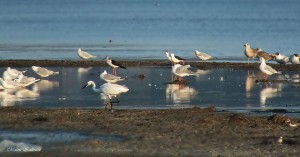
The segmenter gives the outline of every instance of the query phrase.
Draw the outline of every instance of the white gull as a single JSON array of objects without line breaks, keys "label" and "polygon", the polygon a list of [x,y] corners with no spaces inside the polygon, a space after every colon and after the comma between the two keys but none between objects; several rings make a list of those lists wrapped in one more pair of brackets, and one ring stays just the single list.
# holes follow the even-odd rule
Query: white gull
[{"label": "white gull", "polygon": [[105,70],[100,74],[100,78],[109,83],[116,83],[116,82],[124,80],[124,79],[118,76],[113,75],[106,72],[106,70]]},{"label": "white gull", "polygon": [[56,75],[60,73],[59,72],[55,72],[51,70],[47,69],[43,67],[36,66],[32,66],[32,70],[41,77],[47,77],[52,75]]},{"label": "white gull", "polygon": [[85,60],[93,58],[96,58],[96,56],[92,55],[91,54],[87,52],[82,50],[79,48],[78,51],[78,56],[83,59]]},{"label": "white gull", "polygon": [[196,50],[195,51],[195,55],[201,60],[211,60],[215,58],[203,52]]}]

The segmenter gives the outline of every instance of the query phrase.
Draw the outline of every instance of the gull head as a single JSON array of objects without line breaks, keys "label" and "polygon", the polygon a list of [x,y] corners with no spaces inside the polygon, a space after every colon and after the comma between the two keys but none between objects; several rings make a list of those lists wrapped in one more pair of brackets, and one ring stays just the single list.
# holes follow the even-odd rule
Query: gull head
[{"label": "gull head", "polygon": [[87,84],[86,84],[80,89],[83,89],[91,85],[96,84],[92,81],[88,81]]},{"label": "gull head", "polygon": [[101,73],[106,74],[107,74],[107,71],[105,70]]},{"label": "gull head", "polygon": [[249,46],[250,48],[250,43],[246,42],[248,43],[244,44],[245,47]]},{"label": "gull head", "polygon": [[105,60],[111,60],[111,59],[108,55],[107,57],[106,55]]},{"label": "gull head", "polygon": [[262,57],[259,58],[261,63],[266,61],[265,60],[263,57]]}]

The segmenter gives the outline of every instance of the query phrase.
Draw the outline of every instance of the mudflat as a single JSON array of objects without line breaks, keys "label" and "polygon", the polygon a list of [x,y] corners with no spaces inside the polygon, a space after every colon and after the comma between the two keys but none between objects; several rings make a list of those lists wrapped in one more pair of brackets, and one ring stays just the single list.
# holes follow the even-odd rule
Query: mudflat
[{"label": "mudflat", "polygon": [[[109,156],[298,156],[300,152],[300,127],[292,127],[287,124],[285,120],[289,119],[295,124],[300,122],[300,118],[293,118],[282,115],[275,114],[271,116],[249,116],[237,113],[217,112],[214,107],[204,108],[171,109],[151,110],[111,110],[89,109],[73,109],[69,108],[53,109],[40,109],[26,108],[2,107],[0,110],[0,130],[9,130],[26,131],[30,130],[47,131],[73,131],[95,135],[99,134],[114,135],[120,135],[126,137],[124,140],[118,142],[114,141],[103,141],[98,139],[94,139],[70,144],[66,145],[62,144],[58,150],[22,154],[24,156]],[[2,155],[17,156],[21,154],[5,153]],[[282,135],[283,141],[278,141]]]}]

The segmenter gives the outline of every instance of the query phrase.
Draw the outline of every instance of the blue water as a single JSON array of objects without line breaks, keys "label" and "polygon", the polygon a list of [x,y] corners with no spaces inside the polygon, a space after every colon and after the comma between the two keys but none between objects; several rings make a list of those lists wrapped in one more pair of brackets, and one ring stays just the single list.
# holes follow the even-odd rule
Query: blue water
[{"label": "blue water", "polygon": [[80,47],[97,56],[100,60],[107,55],[122,59],[164,59],[163,50],[169,50],[187,59],[196,59],[193,53],[195,49],[201,50],[221,59],[232,58],[238,60],[244,59],[243,46],[246,42],[250,42],[253,47],[260,47],[264,50],[273,53],[278,51],[287,55],[299,52],[300,48],[300,1],[296,0],[154,0],[65,0],[1,0],[0,5],[0,59],[60,59],[77,60],[76,50]]}]

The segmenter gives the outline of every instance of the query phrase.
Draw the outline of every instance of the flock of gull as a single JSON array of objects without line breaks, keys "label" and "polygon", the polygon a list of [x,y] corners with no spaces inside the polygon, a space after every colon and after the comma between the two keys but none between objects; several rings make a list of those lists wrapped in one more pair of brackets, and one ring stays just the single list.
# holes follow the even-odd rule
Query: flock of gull
[{"label": "flock of gull", "polygon": [[[48,82],[46,81],[48,80],[43,80],[43,79],[52,75],[56,75],[60,73],[47,69],[43,67],[36,66],[32,66],[31,69],[37,76],[37,77],[26,76],[26,72],[29,70],[22,71],[9,67],[7,67],[5,71],[2,74],[2,78],[0,78],[0,98],[3,99],[13,99],[15,100],[19,98],[34,98],[39,96],[39,93],[36,93],[38,92],[27,89],[26,87],[30,86],[36,83],[37,82],[45,83],[44,81]],[[39,90],[35,88],[34,88],[32,89]]]},{"label": "flock of gull", "polygon": [[[102,84],[98,89],[94,81],[89,81],[81,88],[83,89],[86,87],[91,86],[93,91],[95,92],[104,94],[106,97],[106,107],[112,107],[112,103],[117,103],[120,101],[115,97],[122,93],[129,91],[129,89],[125,86],[117,84],[120,81],[124,80],[124,78],[117,76],[117,68],[127,69],[126,67],[117,61],[113,60],[108,56],[105,59],[107,64],[113,69],[111,74],[104,70],[100,75],[100,79],[104,80],[106,83]],[[40,78],[30,77],[25,75],[26,71],[21,71],[9,67],[4,71],[0,80],[0,89],[17,89],[24,88],[33,84],[37,82],[46,77],[59,74],[59,72],[52,71],[43,67],[35,66],[30,67]],[[290,62],[293,64],[299,64],[299,54],[294,54],[288,57],[278,52],[272,54],[264,51],[260,48],[252,48],[249,43],[245,43],[245,54],[248,59],[248,65],[251,58],[252,58],[254,64],[254,58],[259,58],[260,62],[259,70],[265,74],[265,79],[268,79],[268,75],[277,74],[281,73],[274,69],[270,66],[266,64],[266,61],[271,60],[276,60],[280,64],[286,64]],[[182,78],[188,76],[195,75],[199,75],[199,73],[190,70],[191,65],[185,65],[186,60],[168,51],[165,51],[165,54],[168,60],[172,63],[172,67],[171,71],[173,75],[171,83],[180,85],[185,83]],[[195,54],[199,59],[204,61],[216,59],[216,58],[205,53],[197,50],[195,50]],[[97,57],[87,52],[82,50],[79,48],[77,53],[79,57],[85,60],[88,60]],[[117,101],[112,101],[113,99]]]},{"label": "flock of gull", "polygon": [[[248,60],[249,65],[249,59],[253,58],[252,59],[254,64],[254,59],[257,58],[260,60],[260,64],[259,68],[261,72],[265,74],[265,79],[267,80],[269,75],[279,74],[281,73],[270,66],[266,64],[266,61],[273,60],[277,61],[280,64],[286,64],[290,62],[293,64],[299,64],[299,54],[294,54],[288,57],[278,52],[272,54],[264,51],[260,48],[251,48],[250,43],[246,43],[244,52]],[[100,78],[107,82],[101,86],[97,90],[96,85],[93,81],[89,81],[83,88],[88,86],[92,86],[93,91],[98,92],[104,93],[107,97],[109,101],[108,103],[112,106],[112,100],[111,102],[112,97],[115,97],[120,94],[128,91],[129,89],[124,86],[116,84],[119,81],[125,80],[122,78],[117,76],[116,68],[121,68],[126,69],[125,66],[107,56],[105,59],[108,65],[113,68],[113,74],[110,74],[105,71],[100,74]],[[165,50],[165,54],[167,58],[172,64],[172,68],[171,72],[177,79],[172,78],[172,82],[170,83],[182,84],[184,83],[182,78],[187,76],[194,75],[199,75],[199,73],[189,70],[190,65],[185,65],[186,60],[181,57],[175,55],[175,54]],[[195,54],[199,59],[204,61],[216,59],[216,58],[206,53],[196,50],[195,49]],[[78,55],[83,59],[87,59],[94,58],[97,56],[92,55],[85,51],[78,49]],[[117,102],[119,102],[117,98]]]}]

